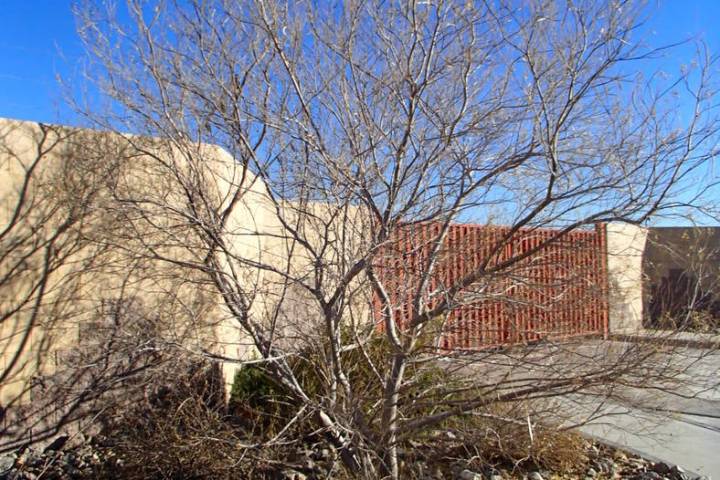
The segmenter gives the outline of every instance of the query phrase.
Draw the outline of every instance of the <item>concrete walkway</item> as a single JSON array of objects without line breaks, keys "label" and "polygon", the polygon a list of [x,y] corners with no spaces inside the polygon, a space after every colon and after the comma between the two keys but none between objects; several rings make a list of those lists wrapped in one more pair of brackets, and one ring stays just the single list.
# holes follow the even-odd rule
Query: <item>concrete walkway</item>
[{"label": "concrete walkway", "polygon": [[[688,381],[683,391],[676,395],[665,391],[627,390],[620,399],[603,405],[604,412],[610,415],[581,428],[583,432],[630,449],[642,455],[680,466],[690,471],[720,480],[720,388],[702,389],[699,385],[713,378],[720,381],[720,355],[711,355],[693,364],[686,373]],[[692,379],[702,380],[693,384]]]},{"label": "concrete walkway", "polygon": [[[657,335],[653,337],[615,339],[610,341],[584,340],[537,348],[530,354],[524,356],[523,351],[478,354],[468,359],[466,375],[482,374],[490,386],[496,376],[500,382],[516,378],[547,378],[553,374],[563,375],[574,361],[582,369],[592,358],[602,362],[620,358],[634,345],[672,345],[665,352],[659,350],[654,361],[674,379],[674,383],[661,384],[647,383],[658,387],[642,389],[616,386],[612,391],[612,398],[606,399],[586,393],[555,397],[556,408],[548,410],[557,412],[557,422],[570,425],[586,422],[590,418],[595,419],[579,428],[582,432],[650,459],[680,466],[687,471],[720,480],[720,353],[712,337],[709,348],[698,348],[698,337],[686,338],[682,337],[671,343]],[[484,365],[473,365],[473,360],[483,361]]]},{"label": "concrete walkway", "polygon": [[605,418],[600,422],[594,423],[581,427],[581,431],[608,442],[628,449],[650,459],[657,459],[672,465],[679,465],[684,469],[700,475],[710,476],[716,479],[720,479],[720,418],[703,417],[694,415],[676,414],[669,418],[632,410],[628,413],[621,413],[628,411],[623,407],[615,406],[617,415]]}]

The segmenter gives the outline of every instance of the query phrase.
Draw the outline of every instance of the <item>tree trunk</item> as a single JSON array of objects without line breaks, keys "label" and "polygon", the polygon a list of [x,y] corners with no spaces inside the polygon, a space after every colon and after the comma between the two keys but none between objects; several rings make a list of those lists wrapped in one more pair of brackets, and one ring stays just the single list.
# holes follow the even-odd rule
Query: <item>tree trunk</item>
[{"label": "tree trunk", "polygon": [[385,403],[383,415],[383,423],[386,427],[387,431],[383,438],[382,452],[381,459],[382,461],[381,472],[385,478],[399,479],[399,468],[397,452],[397,428],[398,412],[399,390],[402,383],[405,368],[406,358],[403,353],[397,353],[393,358],[392,366],[389,378],[386,385],[385,394]]}]

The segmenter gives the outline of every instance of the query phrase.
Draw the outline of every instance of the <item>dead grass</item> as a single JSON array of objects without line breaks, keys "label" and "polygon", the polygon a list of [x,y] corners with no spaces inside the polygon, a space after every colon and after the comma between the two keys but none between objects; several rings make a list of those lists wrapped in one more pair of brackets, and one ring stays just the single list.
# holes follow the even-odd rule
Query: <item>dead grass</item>
[{"label": "dead grass", "polygon": [[[432,471],[440,470],[446,475],[455,475],[459,466],[480,472],[493,468],[521,476],[523,472],[538,470],[580,474],[586,470],[589,462],[588,453],[589,442],[578,434],[553,428],[534,425],[532,429],[528,428],[525,418],[518,416],[516,412],[524,410],[516,406],[503,405],[469,415],[458,420],[450,429],[429,432],[425,439],[408,443],[411,458],[421,459]],[[410,471],[416,462],[408,460],[408,475],[419,476],[421,472]]]}]

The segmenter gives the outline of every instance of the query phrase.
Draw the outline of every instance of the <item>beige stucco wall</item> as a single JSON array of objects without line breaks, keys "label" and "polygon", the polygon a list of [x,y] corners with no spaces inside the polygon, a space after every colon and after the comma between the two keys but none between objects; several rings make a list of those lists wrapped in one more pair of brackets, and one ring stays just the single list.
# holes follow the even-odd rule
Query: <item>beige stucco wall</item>
[{"label": "beige stucco wall", "polygon": [[611,333],[624,332],[642,329],[643,307],[642,282],[642,262],[647,236],[647,229],[630,224],[620,223],[612,223],[607,225],[608,272],[609,296],[609,329]]},{"label": "beige stucco wall", "polygon": [[678,314],[691,306],[696,310],[708,310],[717,316],[720,302],[720,227],[658,227],[649,229],[648,239],[643,260],[645,323],[650,325],[665,313],[671,315]]},{"label": "beige stucco wall", "polygon": [[[67,205],[72,202],[74,192],[60,188],[64,182],[48,168],[51,159],[61,159],[67,150],[61,139],[62,133],[52,130],[42,131],[38,124],[1,120],[0,125],[0,221],[3,260],[0,264],[0,314],[5,319],[0,325],[0,368],[9,373],[0,386],[0,401],[4,406],[23,391],[30,377],[42,367],[53,363],[56,350],[72,344],[77,338],[77,330],[69,325],[84,314],[85,306],[81,292],[82,280],[71,267],[59,268],[50,275],[47,282],[40,281],[46,251],[43,247],[53,236],[67,214]],[[58,237],[55,250],[72,249],[76,236],[86,232],[87,228],[77,228]],[[18,199],[24,190],[28,208],[19,210],[13,226],[9,224],[15,216]],[[37,293],[41,286],[46,294],[41,298]],[[30,173],[31,182],[25,182],[26,172]],[[73,179],[68,176],[63,179],[69,182]],[[37,309],[32,307],[42,299]],[[82,258],[75,252],[76,259]]]},{"label": "beige stucco wall", "polygon": [[[32,207],[2,240],[7,251],[11,242],[24,237],[46,240],[65,217],[67,201],[61,196],[72,197],[77,189],[108,166],[108,185],[100,185],[98,194],[86,201],[83,220],[61,237],[83,238],[77,247],[69,250],[63,265],[50,274],[38,314],[32,315],[32,301],[0,325],[0,367],[8,366],[16,354],[26,332],[31,332],[12,373],[0,386],[0,402],[4,405],[19,395],[34,375],[56,371],[58,355],[83,342],[84,330],[107,300],[119,297],[139,300],[146,312],[163,312],[163,341],[185,343],[196,351],[209,351],[233,358],[244,358],[251,347],[219,297],[200,274],[165,259],[198,262],[202,251],[194,234],[179,227],[185,219],[165,207],[182,204],[184,191],[170,173],[174,168],[192,178],[187,153],[157,140],[56,127],[43,128],[35,123],[0,119],[0,228],[7,230],[21,191],[25,174],[41,152],[27,190]],[[216,207],[222,208],[232,202],[229,192],[242,181],[243,199],[228,220],[225,239],[229,255],[258,261],[274,248],[264,235],[278,232],[277,218],[273,216],[264,184],[243,170],[226,151],[214,146],[200,145],[194,154],[203,157],[203,186]],[[23,294],[31,293],[38,280],[42,250],[29,256],[25,276],[0,284],[0,313],[10,313]],[[263,271],[251,269],[238,273],[254,287],[263,282]],[[132,203],[120,202],[107,192],[110,187],[116,196],[137,200],[137,213]],[[234,368],[229,362],[225,369],[230,382]],[[265,308],[260,300],[253,305],[255,309]],[[4,261],[3,270],[13,262]],[[46,218],[34,213],[46,212]]]},{"label": "beige stucco wall", "polygon": [[[233,193],[241,184],[242,200],[236,204],[223,229],[224,250],[220,266],[232,272],[252,295],[252,315],[255,322],[277,320],[278,345],[288,350],[309,343],[293,341],[301,336],[305,341],[321,328],[318,302],[307,291],[294,285],[286,291],[281,271],[312,284],[316,261],[303,244],[294,241],[282,222],[293,226],[313,250],[323,253],[325,287],[339,281],[348,262],[362,255],[365,215],[357,207],[347,206],[340,211],[337,206],[326,204],[273,203],[264,182],[243,169],[225,150],[213,145],[184,145],[181,149],[166,140],[57,127],[46,129],[50,139],[33,174],[29,191],[37,198],[50,199],[49,208],[61,204],[52,195],[68,195],[87,183],[100,182],[97,195],[92,196],[76,233],[86,240],[52,276],[39,314],[44,320],[28,329],[29,313],[15,314],[12,321],[1,323],[0,366],[8,365],[26,331],[31,331],[31,339],[11,377],[0,386],[0,404],[15,398],[36,374],[54,372],[60,353],[87,341],[84,331],[106,301],[119,297],[136,300],[146,312],[162,312],[163,341],[186,345],[189,351],[214,353],[229,359],[223,362],[224,378],[229,385],[239,364],[231,360],[251,357],[254,347],[207,277],[183,266],[183,262],[200,263],[207,250],[193,229],[187,228],[183,182],[199,182],[211,205],[195,214],[201,220],[212,211],[221,211],[233,202]],[[13,212],[27,167],[36,159],[44,128],[35,123],[0,119],[0,226],[6,226]],[[6,311],[33,279],[24,283],[0,286],[0,305]],[[369,289],[366,295],[354,295],[352,308],[354,321],[369,316]],[[30,214],[16,232],[29,232],[37,219]],[[54,221],[61,220],[63,209],[48,215]],[[27,275],[38,275],[37,261]],[[51,221],[40,233],[52,233]],[[254,268],[254,263],[268,268]]]},{"label": "beige stucco wall", "polygon": [[653,299],[662,283],[681,274],[690,280],[695,294],[713,292],[717,300],[720,294],[720,227],[653,227],[645,228],[627,224],[615,223],[607,226],[608,262],[608,276],[610,291],[610,312],[609,319],[611,332],[624,332],[643,329],[651,325],[652,302],[672,302],[670,298]]}]

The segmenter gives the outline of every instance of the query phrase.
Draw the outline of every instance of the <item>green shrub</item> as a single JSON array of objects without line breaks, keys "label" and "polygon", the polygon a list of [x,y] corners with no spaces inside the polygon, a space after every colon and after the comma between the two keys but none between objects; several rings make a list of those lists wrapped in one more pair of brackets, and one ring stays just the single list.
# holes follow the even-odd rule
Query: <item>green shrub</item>
[{"label": "green shrub", "polygon": [[230,403],[245,404],[254,408],[258,408],[262,406],[267,399],[282,395],[282,390],[271,378],[265,371],[258,367],[253,365],[247,365],[236,371],[233,381],[230,396]]},{"label": "green shrub", "polygon": [[229,411],[237,424],[249,433],[260,438],[269,438],[276,434],[297,411],[292,399],[287,393],[284,388],[277,384],[262,367],[255,365],[246,365],[236,372],[231,390],[229,405]]}]

